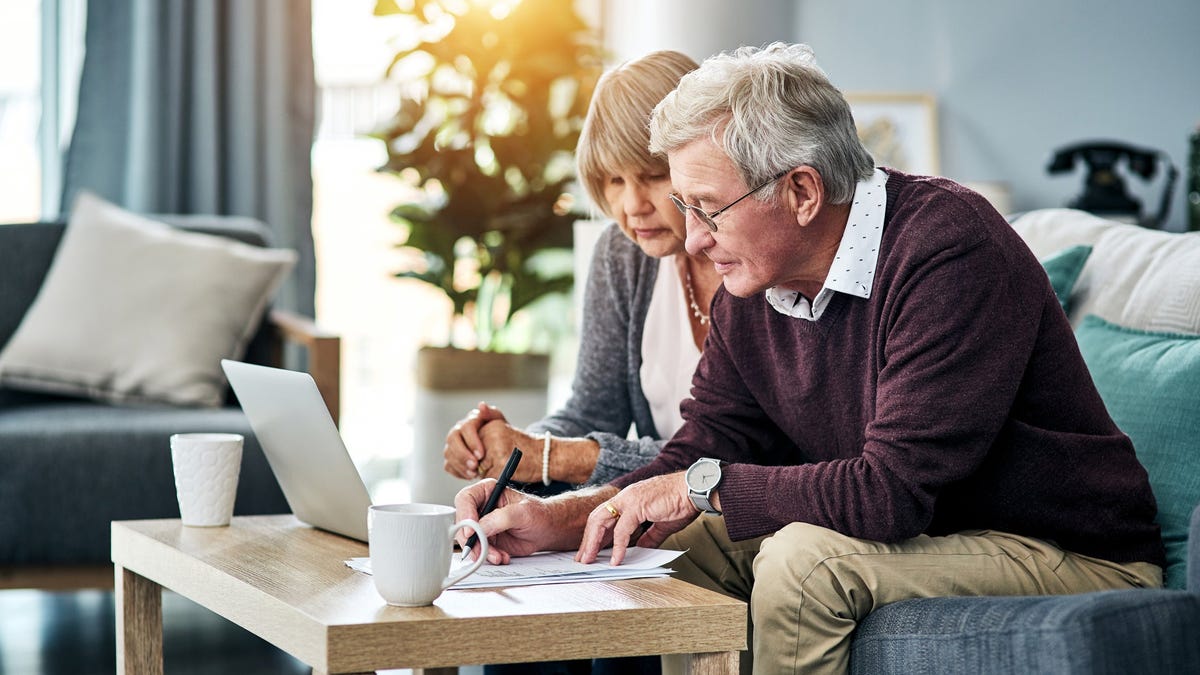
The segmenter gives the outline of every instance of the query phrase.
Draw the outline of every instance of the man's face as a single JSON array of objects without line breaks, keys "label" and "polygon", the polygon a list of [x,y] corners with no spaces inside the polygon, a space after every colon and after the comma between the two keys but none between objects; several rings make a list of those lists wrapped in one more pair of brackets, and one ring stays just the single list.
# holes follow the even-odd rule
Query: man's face
[{"label": "man's face", "polygon": [[[695,215],[686,216],[686,250],[693,255],[706,254],[723,278],[724,287],[735,296],[747,297],[778,285],[788,285],[796,271],[803,268],[798,228],[792,212],[782,196],[766,202],[760,201],[753,194],[716,218],[717,232],[712,232]],[[725,206],[749,190],[726,154],[709,139],[705,138],[693,142],[669,154],[672,185],[684,203],[697,206],[709,213]],[[763,193],[775,194],[779,186],[773,183],[763,188]]]}]

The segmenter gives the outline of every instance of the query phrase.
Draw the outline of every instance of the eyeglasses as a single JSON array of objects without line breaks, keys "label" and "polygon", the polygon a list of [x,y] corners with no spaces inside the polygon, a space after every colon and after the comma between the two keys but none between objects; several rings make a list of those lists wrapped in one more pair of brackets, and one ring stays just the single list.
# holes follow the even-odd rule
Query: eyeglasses
[{"label": "eyeglasses", "polygon": [[710,213],[704,211],[700,207],[684,203],[678,195],[674,193],[667,195],[684,217],[690,210],[712,232],[716,232],[718,228],[714,219],[743,200],[775,181],[789,173],[792,169],[787,169],[775,175],[725,206]]}]

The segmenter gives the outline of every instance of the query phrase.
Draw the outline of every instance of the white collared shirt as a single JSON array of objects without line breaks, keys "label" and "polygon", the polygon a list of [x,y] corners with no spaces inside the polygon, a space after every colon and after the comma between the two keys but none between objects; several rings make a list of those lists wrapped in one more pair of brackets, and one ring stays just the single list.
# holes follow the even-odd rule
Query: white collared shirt
[{"label": "white collared shirt", "polygon": [[881,239],[887,198],[886,191],[887,173],[876,167],[871,178],[857,184],[845,231],[826,279],[822,288],[811,302],[799,292],[776,287],[765,290],[766,299],[775,310],[785,315],[811,321],[818,320],[836,291],[866,299],[870,297]]}]

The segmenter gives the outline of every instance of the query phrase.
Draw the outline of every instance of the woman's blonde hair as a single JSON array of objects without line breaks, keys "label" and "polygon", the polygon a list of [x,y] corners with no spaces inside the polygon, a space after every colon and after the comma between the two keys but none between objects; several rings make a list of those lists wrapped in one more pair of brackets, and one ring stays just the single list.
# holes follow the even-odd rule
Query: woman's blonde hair
[{"label": "woman's blonde hair", "polygon": [[577,145],[576,156],[578,174],[591,200],[605,215],[612,216],[604,194],[604,187],[608,178],[619,171],[664,172],[668,170],[666,158],[661,155],[652,155],[649,150],[649,120],[652,110],[678,83],[685,74],[697,68],[699,64],[687,55],[663,49],[624,63],[605,73],[596,86]]}]

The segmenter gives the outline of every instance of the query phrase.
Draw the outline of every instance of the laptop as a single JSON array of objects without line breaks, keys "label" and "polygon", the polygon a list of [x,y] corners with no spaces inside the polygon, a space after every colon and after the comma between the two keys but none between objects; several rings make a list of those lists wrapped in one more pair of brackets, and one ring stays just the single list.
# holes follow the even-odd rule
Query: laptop
[{"label": "laptop", "polygon": [[285,370],[222,359],[221,364],[288,503],[297,518],[308,525],[366,542],[368,538],[367,512],[372,500],[345,446],[314,381],[308,373]]}]

